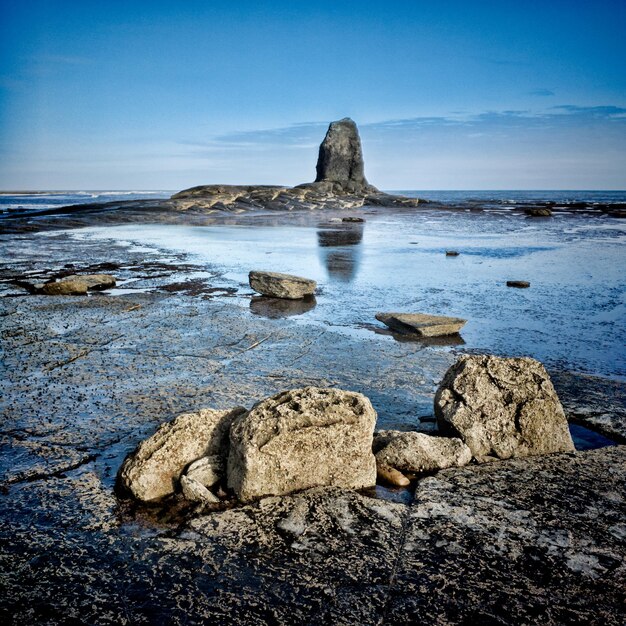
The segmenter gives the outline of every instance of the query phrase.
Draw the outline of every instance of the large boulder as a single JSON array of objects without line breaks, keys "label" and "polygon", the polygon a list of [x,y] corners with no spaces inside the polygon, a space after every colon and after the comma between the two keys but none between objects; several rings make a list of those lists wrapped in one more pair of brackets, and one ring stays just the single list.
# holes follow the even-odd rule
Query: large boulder
[{"label": "large boulder", "polygon": [[376,420],[376,413],[369,400],[361,394],[342,390],[307,387],[281,393],[258,403],[250,412],[235,420],[231,428],[228,464],[228,484],[242,502],[268,495],[280,495],[317,486],[338,486],[346,488],[361,488],[375,485],[376,479],[376,464],[372,449],[373,430]]},{"label": "large boulder", "polygon": [[437,337],[458,334],[467,321],[463,319],[444,316],[438,316],[420,313],[385,313],[381,312],[376,314],[376,318],[393,330],[402,334],[412,334],[425,337]]},{"label": "large boulder", "polygon": [[245,413],[245,409],[238,407],[231,410],[223,410],[203,409],[197,412],[180,415],[172,421],[161,425],[155,434],[140,444],[137,449],[126,458],[120,470],[119,478],[122,485],[137,499],[148,502],[157,500],[174,493],[185,467],[202,457],[218,455],[224,458],[227,454],[229,429],[234,419]]},{"label": "large boulder", "polygon": [[324,139],[320,146],[316,170],[317,174],[315,182],[320,183],[328,182],[337,183],[346,191],[357,192],[369,187],[364,175],[364,164],[360,138],[355,122],[348,117],[331,123]]},{"label": "large boulder", "polygon": [[40,289],[41,293],[48,295],[85,295],[90,290],[101,290],[116,286],[116,280],[114,276],[106,274],[92,274],[90,275],[73,275],[65,277],[57,281],[43,284]]},{"label": "large boulder", "polygon": [[316,282],[313,280],[293,275],[274,272],[258,271],[249,271],[249,283],[252,289],[266,296],[275,298],[294,299],[301,299],[307,296],[313,295],[317,286]]},{"label": "large boulder", "polygon": [[563,409],[548,375],[542,364],[532,358],[502,358],[490,355],[467,355],[461,357],[447,372],[435,396],[435,410],[440,432],[461,438],[469,447],[476,458],[491,456],[505,458],[574,451],[574,446]]},{"label": "large boulder", "polygon": [[460,467],[470,462],[472,455],[470,448],[457,438],[438,437],[416,432],[381,431],[377,436],[377,440],[384,444],[375,454],[378,465],[389,466],[397,470],[416,474],[444,469],[451,467]]}]

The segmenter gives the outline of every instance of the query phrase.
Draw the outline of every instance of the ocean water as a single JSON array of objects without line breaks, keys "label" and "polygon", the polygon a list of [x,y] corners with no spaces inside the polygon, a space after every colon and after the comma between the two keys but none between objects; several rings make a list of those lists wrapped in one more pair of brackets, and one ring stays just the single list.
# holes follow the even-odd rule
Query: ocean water
[{"label": "ocean water", "polygon": [[65,206],[89,203],[101,203],[128,200],[169,198],[175,191],[108,191],[52,191],[30,192],[0,192],[0,215],[15,212],[42,210]]},{"label": "ocean water", "polygon": [[[553,202],[564,205],[583,203],[587,204],[626,203],[626,191],[569,191],[565,190],[539,191],[458,190],[454,191],[440,190],[392,190],[391,193],[423,198],[434,202],[484,208],[488,210],[507,210],[513,207],[545,202]],[[86,203],[101,203],[126,200],[152,199],[169,198],[177,190],[120,191],[110,190],[106,191],[52,191],[30,192],[0,192],[0,215],[12,212],[33,211]]]}]

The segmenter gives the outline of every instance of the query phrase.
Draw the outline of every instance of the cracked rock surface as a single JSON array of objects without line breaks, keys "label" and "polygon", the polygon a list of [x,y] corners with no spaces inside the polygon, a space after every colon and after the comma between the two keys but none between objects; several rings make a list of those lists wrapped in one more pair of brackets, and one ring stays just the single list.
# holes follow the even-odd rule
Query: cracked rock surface
[{"label": "cracked rock surface", "polygon": [[448,370],[435,396],[435,410],[440,430],[444,433],[461,438],[469,447],[474,457],[480,459],[487,456],[502,458],[569,451],[573,451],[574,447],[561,404],[543,364],[531,358],[505,358],[488,355],[464,355]]}]

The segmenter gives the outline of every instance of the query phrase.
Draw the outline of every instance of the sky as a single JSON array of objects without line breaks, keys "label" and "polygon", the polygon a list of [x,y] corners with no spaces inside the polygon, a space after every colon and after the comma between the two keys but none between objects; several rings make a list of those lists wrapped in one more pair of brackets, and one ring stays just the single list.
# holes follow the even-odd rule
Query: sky
[{"label": "sky", "polygon": [[330,121],[349,116],[360,126],[367,180],[382,189],[626,189],[626,0],[462,1],[351,1],[124,1],[0,0],[0,189],[180,189],[201,184],[295,184],[314,180],[318,146]]}]

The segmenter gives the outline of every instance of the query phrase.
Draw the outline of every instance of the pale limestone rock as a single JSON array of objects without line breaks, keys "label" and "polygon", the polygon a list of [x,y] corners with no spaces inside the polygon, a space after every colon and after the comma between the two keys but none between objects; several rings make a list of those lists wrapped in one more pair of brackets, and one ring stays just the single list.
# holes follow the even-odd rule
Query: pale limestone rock
[{"label": "pale limestone rock", "polygon": [[219,498],[212,493],[209,489],[200,482],[192,478],[187,475],[183,475],[180,480],[183,495],[187,500],[208,504],[220,503]]},{"label": "pale limestone rock", "polygon": [[40,291],[47,295],[84,295],[90,290],[100,290],[114,287],[116,283],[115,277],[107,274],[94,274],[90,275],[74,275],[65,277],[55,282],[42,284]]},{"label": "pale limestone rock", "polygon": [[402,472],[418,473],[429,472],[454,467],[460,467],[470,462],[472,454],[469,448],[459,438],[438,437],[422,433],[415,432],[381,431],[378,435],[385,443],[376,453],[377,463],[390,466]]},{"label": "pale limestone rock", "polygon": [[255,271],[249,272],[249,283],[252,289],[266,296],[278,298],[293,299],[300,299],[314,294],[317,285],[314,280],[287,274],[273,272]]},{"label": "pale limestone rock", "polygon": [[459,333],[461,329],[466,323],[464,319],[442,316],[437,316],[419,313],[377,313],[376,318],[393,330],[405,334],[415,334],[426,337],[434,337],[450,335]]},{"label": "pale limestone rock", "polygon": [[372,450],[372,435],[377,415],[369,400],[361,394],[343,390],[307,387],[281,393],[259,403],[248,413],[235,420],[231,428],[228,464],[228,486],[233,488],[238,498],[243,501],[267,495],[279,495],[316,486],[338,486],[348,488],[359,488],[373,486],[376,480],[376,465]]},{"label": "pale limestone rock", "polygon": [[180,415],[172,421],[162,425],[155,434],[140,444],[136,450],[127,457],[120,471],[120,482],[138,499],[144,501],[155,501],[173,493],[186,466],[202,457],[227,454],[228,430],[234,419],[245,413],[245,409],[239,407],[231,410],[221,411],[210,409],[203,409],[197,412]]},{"label": "pale limestone rock", "polygon": [[475,457],[494,456],[504,458],[574,451],[574,447],[562,406],[546,371],[542,364],[532,358],[502,358],[489,355],[461,356],[447,372],[435,396],[435,412],[441,432],[460,437],[470,448]]}]

